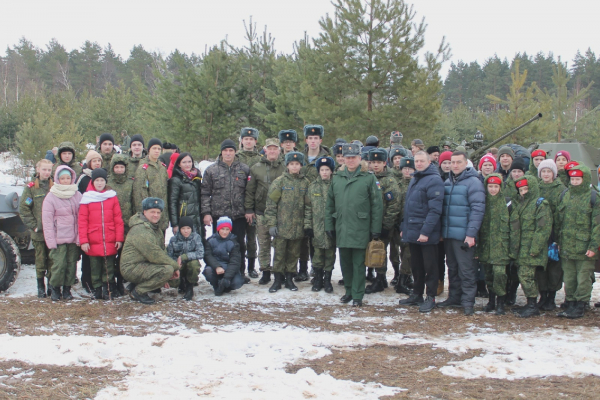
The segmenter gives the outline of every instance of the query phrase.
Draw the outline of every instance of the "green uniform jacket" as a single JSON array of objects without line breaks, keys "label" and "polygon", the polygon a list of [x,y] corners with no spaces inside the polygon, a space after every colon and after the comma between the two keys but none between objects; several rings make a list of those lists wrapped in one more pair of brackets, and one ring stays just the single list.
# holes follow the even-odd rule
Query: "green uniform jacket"
[{"label": "green uniform jacket", "polygon": [[69,163],[65,163],[61,161],[57,153],[57,161],[54,165],[52,171],[52,177],[55,177],[56,168],[61,165],[66,165],[70,168],[73,169],[77,176],[78,179],[82,172],[82,167],[79,162],[76,161],[77,156],[75,150],[75,148],[72,142],[61,142],[58,148],[60,153],[60,149],[70,149],[73,153],[73,159]]},{"label": "green uniform jacket", "polygon": [[[509,253],[510,231],[510,214],[505,197],[501,190],[495,197],[490,195],[486,188],[486,207],[484,216],[480,230],[475,254],[478,258],[480,262],[493,265],[507,265],[510,261]],[[493,173],[489,176],[497,176],[499,179],[503,179],[500,174]]]},{"label": "green uniform jacket", "polygon": [[370,233],[381,233],[383,209],[382,198],[375,176],[367,172],[368,168],[366,162],[362,162],[353,175],[347,171],[346,167],[341,168],[333,177],[328,194],[325,219],[325,231],[336,231],[336,248],[347,248],[366,249],[370,239]]},{"label": "green uniform jacket", "polygon": [[302,239],[304,236],[304,214],[307,197],[309,182],[302,174],[291,174],[286,172],[274,181],[269,189],[266,205],[265,217],[266,225],[270,228],[277,227],[278,232],[277,237],[290,240]]},{"label": "green uniform jacket", "polygon": [[42,219],[42,205],[44,200],[50,189],[50,184],[51,180],[40,180],[37,178],[28,184],[24,189],[19,202],[19,210],[20,216],[23,222],[29,229],[31,233],[31,239],[35,241],[45,241],[43,232]]},{"label": "green uniform jacket", "polygon": [[101,153],[100,149],[98,147],[97,152],[101,155],[102,161],[102,165],[101,167],[110,172],[111,161],[113,156],[116,154],[118,154],[114,149],[108,154]]},{"label": "green uniform jacket", "polygon": [[[551,183],[545,183],[541,180],[539,180],[540,197],[542,197],[548,201],[551,207],[552,212],[553,216],[553,229],[554,233],[558,224],[558,219],[557,208],[559,201],[560,195],[566,188],[562,183],[560,179],[556,179]],[[556,236],[553,234],[552,240],[555,241],[557,240]]]},{"label": "green uniform jacket", "polygon": [[558,180],[559,178],[565,187],[569,187],[570,182],[570,178],[569,177],[564,169],[560,170],[558,170]]},{"label": "green uniform jacket", "polygon": [[[508,197],[516,201],[518,199],[519,195],[518,191],[515,185],[515,181],[509,176],[503,183],[501,190],[503,194],[503,196]],[[527,175],[528,178],[533,178],[533,176],[531,176]],[[537,180],[537,176],[534,178]]]},{"label": "green uniform jacket", "polygon": [[330,155],[330,151],[328,147],[321,145],[318,156],[311,162],[309,164],[308,157],[308,148],[306,145],[304,153],[306,165],[302,168],[301,172],[310,182],[314,182],[319,176],[319,174],[315,166],[316,160],[321,157]]},{"label": "green uniform jacket", "polygon": [[386,166],[381,174],[375,174],[380,186],[382,197],[383,208],[382,229],[386,229],[391,233],[397,223],[401,205],[400,190],[397,182]]},{"label": "green uniform jacket", "polygon": [[[125,235],[127,235],[129,228],[129,220],[133,214],[132,199],[134,178],[128,176],[129,164],[127,166],[128,156],[121,154],[115,154],[112,159],[110,167],[107,185],[117,193],[117,195],[121,209],[124,226]],[[120,175],[114,174],[113,169],[115,164],[120,161],[126,163],[126,169],[124,174]]]},{"label": "green uniform jacket", "polygon": [[325,181],[319,176],[316,181],[312,182],[308,189],[308,199],[305,206],[304,223],[304,228],[313,230],[314,236],[312,240],[312,245],[317,248],[326,249],[332,248],[333,244],[331,239],[326,235],[325,226],[325,216],[328,190],[332,179]]},{"label": "green uniform jacket", "polygon": [[133,185],[133,212],[142,212],[142,201],[148,197],[155,197],[164,200],[164,207],[159,224],[160,228],[164,231],[168,228],[169,224],[168,201],[168,192],[167,187],[168,177],[167,170],[163,164],[159,161],[153,162],[146,156],[142,161],[136,173]]},{"label": "green uniform jacket", "polygon": [[405,179],[402,174],[398,180],[399,192],[400,201],[399,208],[400,209],[397,221],[398,225],[402,222],[404,214],[405,203],[408,187],[412,178]]},{"label": "green uniform jacket", "polygon": [[168,265],[173,266],[176,271],[180,269],[178,263],[169,257],[166,250],[164,235],[158,224],[153,224],[145,218],[143,214],[137,212],[129,221],[130,231],[126,238],[121,258],[121,268],[126,269],[141,263],[148,263],[160,265]]},{"label": "green uniform jacket", "polygon": [[265,211],[268,192],[269,188],[274,180],[280,176],[285,172],[285,167],[282,161],[279,159],[275,161],[268,161],[264,156],[260,161],[252,166],[250,170],[250,179],[246,185],[245,194],[245,201],[244,206],[247,214],[255,213],[258,215],[264,215]]},{"label": "green uniform jacket", "polygon": [[538,178],[539,182],[543,182],[542,181],[538,176],[538,169],[535,165],[534,162],[533,157],[530,157],[530,162],[528,171],[525,174],[525,175],[532,176],[536,178]]},{"label": "green uniform jacket", "polygon": [[[558,222],[555,232],[557,236],[560,249],[560,257],[570,260],[594,260],[598,259],[600,240],[600,196],[597,197],[594,206],[591,205],[591,191],[593,190],[590,186],[590,170],[585,166],[580,165],[572,168],[584,171],[583,184],[576,186],[570,186],[568,191],[564,195],[557,208]],[[596,254],[592,257],[588,257],[584,254],[589,250]]]},{"label": "green uniform jacket", "polygon": [[236,153],[240,162],[247,165],[250,168],[260,161],[260,160],[264,158],[256,149],[252,151],[250,151],[240,150]]},{"label": "green uniform jacket", "polygon": [[548,201],[544,200],[538,205],[539,194],[538,179],[531,176],[525,176],[519,179],[527,179],[529,190],[524,197],[518,196],[512,203],[512,210],[510,218],[510,257],[520,266],[541,266],[546,267],[548,258],[548,244],[552,229],[553,218],[550,205]]},{"label": "green uniform jacket", "polygon": [[136,171],[140,164],[140,161],[146,158],[147,156],[147,151],[144,149],[142,153],[142,157],[141,158],[137,158],[132,155],[131,151],[128,152],[128,159],[127,172],[129,177],[135,177]]}]

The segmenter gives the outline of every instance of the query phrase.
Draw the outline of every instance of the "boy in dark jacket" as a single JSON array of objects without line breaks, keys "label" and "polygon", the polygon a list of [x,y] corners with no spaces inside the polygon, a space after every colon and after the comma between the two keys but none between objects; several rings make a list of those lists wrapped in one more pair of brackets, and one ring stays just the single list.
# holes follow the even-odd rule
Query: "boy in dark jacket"
[{"label": "boy in dark jacket", "polygon": [[203,274],[208,282],[213,286],[215,295],[220,296],[225,292],[238,289],[244,284],[244,279],[241,274],[239,266],[241,261],[241,256],[239,243],[235,235],[231,234],[232,226],[232,220],[228,217],[224,216],[219,219],[216,224],[216,233],[211,236],[206,242],[204,257],[206,265],[204,269]]},{"label": "boy in dark jacket", "polygon": [[[167,250],[169,256],[180,263],[181,267],[180,278],[186,282],[185,289],[184,299],[188,301],[192,300],[194,292],[193,293],[194,284],[198,283],[199,274],[201,267],[200,262],[204,257],[204,248],[201,235],[193,231],[194,225],[194,220],[188,216],[179,217],[178,225],[179,229],[176,235],[171,238]],[[179,286],[179,282],[173,282],[173,286]]]},{"label": "boy in dark jacket", "polygon": [[[401,240],[397,234],[391,243],[396,244],[400,250],[400,254],[396,255],[394,247],[391,247],[390,255],[392,259],[392,265],[394,269],[394,274],[398,269],[398,278],[395,283],[393,279],[391,283],[395,285],[396,293],[411,295],[413,284],[410,262],[411,257],[409,244]],[[401,177],[397,178],[399,188],[400,206],[400,210],[398,218],[398,226],[402,224],[407,191],[415,169],[414,159],[411,157],[403,157],[400,161],[399,165]],[[395,260],[397,259],[402,262],[396,263]]]}]

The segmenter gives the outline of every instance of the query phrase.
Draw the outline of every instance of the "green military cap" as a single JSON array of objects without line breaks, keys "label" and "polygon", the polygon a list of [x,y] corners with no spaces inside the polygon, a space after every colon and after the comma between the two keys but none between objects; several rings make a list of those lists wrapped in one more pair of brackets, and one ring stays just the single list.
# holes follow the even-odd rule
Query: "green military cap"
[{"label": "green military cap", "polygon": [[298,140],[297,133],[295,130],[281,130],[278,134],[279,141],[282,143],[285,141],[290,140],[297,144]]},{"label": "green military cap", "polygon": [[258,140],[259,135],[259,131],[255,128],[250,127],[246,127],[241,129],[240,134],[240,139],[244,138],[245,137],[251,137],[257,140]]},{"label": "green military cap", "polygon": [[287,166],[290,162],[294,161],[298,161],[302,165],[304,165],[304,155],[303,153],[292,151],[294,152],[287,153],[285,156],[285,165]]},{"label": "green military cap", "polygon": [[309,136],[318,136],[323,139],[324,134],[324,130],[323,126],[319,125],[305,125],[304,128],[304,135],[306,139]]},{"label": "green military cap", "polygon": [[360,147],[358,144],[354,143],[349,143],[351,144],[343,144],[342,151],[343,157],[360,156],[361,154]]},{"label": "green military cap", "polygon": [[280,141],[276,138],[269,138],[265,140],[267,141],[266,142],[265,147],[274,146],[280,147]]},{"label": "green military cap", "polygon": [[368,161],[383,161],[383,162],[387,161],[387,159],[388,155],[386,150],[382,148],[375,148],[377,149],[373,149],[368,152]]},{"label": "green military cap", "polygon": [[405,167],[412,168],[414,169],[415,167],[414,162],[414,158],[410,157],[404,157],[400,162],[400,169],[404,168]]}]

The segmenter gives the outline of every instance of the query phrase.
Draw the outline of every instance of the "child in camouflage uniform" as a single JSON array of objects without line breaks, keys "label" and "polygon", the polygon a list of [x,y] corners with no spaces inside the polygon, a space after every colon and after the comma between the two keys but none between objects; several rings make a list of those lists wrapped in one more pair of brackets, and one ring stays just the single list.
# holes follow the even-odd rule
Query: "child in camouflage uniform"
[{"label": "child in camouflage uniform", "polygon": [[296,271],[296,265],[300,256],[302,243],[305,236],[304,229],[304,210],[306,202],[309,182],[300,172],[304,163],[304,155],[299,152],[291,152],[286,154],[285,159],[287,170],[283,175],[274,180],[269,189],[265,214],[266,223],[269,227],[269,233],[274,238],[274,271],[275,279],[273,285],[269,288],[269,292],[274,293],[280,289],[285,275],[285,287],[293,291],[298,290],[293,281],[293,275]]},{"label": "child in camouflage uniform", "polygon": [[486,195],[486,209],[480,231],[475,255],[478,260],[485,265],[486,282],[489,293],[489,301],[485,308],[486,313],[496,310],[496,315],[505,315],[504,307],[507,277],[506,272],[506,265],[510,262],[509,253],[509,225],[510,213],[501,189],[503,181],[501,174],[493,173],[485,177]]},{"label": "child in camouflage uniform", "polygon": [[332,157],[321,157],[315,162],[315,166],[318,171],[320,176],[315,181],[311,183],[308,189],[308,198],[305,207],[304,227],[306,236],[312,238],[312,243],[314,247],[314,255],[312,259],[312,264],[315,274],[312,290],[317,292],[324,288],[327,293],[332,293],[331,277],[336,258],[336,248],[334,243],[326,234],[324,225],[325,217],[325,210],[328,190],[331,182],[331,177],[335,168],[335,163]]},{"label": "child in camouflage uniform", "polygon": [[[395,287],[397,293],[411,295],[413,286],[412,273],[410,265],[410,251],[408,243],[400,242],[399,246],[401,250],[401,256],[400,275]],[[405,157],[401,159],[399,166],[402,174],[402,178],[398,180],[399,185],[400,211],[397,222],[400,224],[404,214],[405,199],[412,175],[415,171],[414,158],[410,157]]]},{"label": "child in camouflage uniform", "polygon": [[[204,257],[204,248],[201,235],[193,231],[194,225],[194,220],[188,216],[184,216],[179,219],[178,223],[179,231],[170,240],[167,250],[169,257],[178,262],[181,266],[180,278],[186,282],[185,289],[184,300],[191,301],[194,293],[193,289],[198,280],[201,267],[200,262]],[[169,282],[170,286],[175,287],[179,287],[179,279]]]}]

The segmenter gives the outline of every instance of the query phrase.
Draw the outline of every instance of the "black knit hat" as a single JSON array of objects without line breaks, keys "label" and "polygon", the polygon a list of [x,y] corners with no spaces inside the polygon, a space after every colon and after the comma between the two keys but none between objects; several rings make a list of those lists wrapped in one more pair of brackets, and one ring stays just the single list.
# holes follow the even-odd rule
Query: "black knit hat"
[{"label": "black knit hat", "polygon": [[193,220],[191,217],[187,216],[182,216],[179,220],[178,225],[179,229],[183,228],[184,227],[189,227],[193,229],[194,225]]},{"label": "black knit hat", "polygon": [[379,144],[379,140],[376,136],[370,135],[366,140],[366,146],[378,146]]},{"label": "black knit hat", "polygon": [[93,170],[92,171],[91,176],[91,180],[93,183],[96,179],[100,178],[103,178],[106,182],[107,180],[107,175],[108,177],[107,171],[103,168],[97,168]]},{"label": "black knit hat", "polygon": [[102,133],[100,136],[98,144],[101,145],[103,142],[108,141],[112,142],[114,146],[114,138],[112,134],[110,133]]},{"label": "black knit hat", "polygon": [[427,153],[429,154],[433,154],[431,153],[438,152],[439,154],[440,150],[438,146],[431,146],[427,148]]},{"label": "black knit hat", "polygon": [[139,142],[142,143],[143,147],[145,145],[143,137],[139,134],[136,134],[131,137],[131,143],[135,142]]},{"label": "black knit hat", "polygon": [[386,162],[387,160],[388,155],[386,150],[382,148],[375,148],[377,149],[373,149],[368,152],[368,161],[381,161]]},{"label": "black knit hat", "polygon": [[285,141],[290,140],[296,143],[298,142],[298,138],[297,133],[295,130],[282,130],[278,133],[278,137],[281,144]]},{"label": "black knit hat", "polygon": [[320,158],[316,160],[315,165],[317,172],[321,172],[320,171],[321,166],[325,166],[330,168],[333,173],[335,170],[335,161],[330,157],[326,156]]},{"label": "black knit hat", "polygon": [[149,140],[148,148],[146,149],[150,150],[153,146],[158,145],[161,147],[162,150],[163,145],[162,141],[156,138],[153,138]]},{"label": "black knit hat", "polygon": [[162,148],[168,150],[173,149],[173,148],[172,144],[168,142],[165,142],[162,144]]},{"label": "black knit hat", "polygon": [[526,170],[526,164],[522,157],[516,157],[513,161],[510,168],[512,170],[514,169],[523,171],[524,173]]},{"label": "black knit hat", "polygon": [[226,139],[221,143],[220,150],[221,148],[221,153],[224,149],[229,148],[233,149],[236,151],[238,150],[234,141],[230,139]]}]

